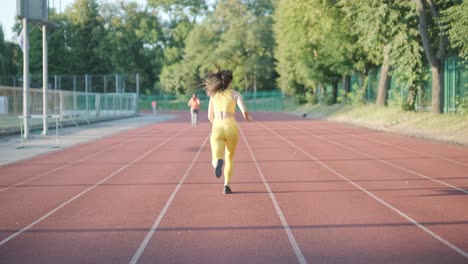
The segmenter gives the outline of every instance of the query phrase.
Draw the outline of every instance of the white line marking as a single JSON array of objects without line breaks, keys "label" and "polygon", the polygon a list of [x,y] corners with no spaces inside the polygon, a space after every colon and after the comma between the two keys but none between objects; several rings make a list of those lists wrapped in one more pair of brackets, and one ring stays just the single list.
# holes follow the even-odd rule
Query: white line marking
[{"label": "white line marking", "polygon": [[[17,183],[7,187],[0,189],[0,192],[2,192],[15,187],[21,185],[39,178],[53,172],[67,167],[78,163],[84,160],[86,160],[93,157],[100,153],[111,150],[123,144],[124,143],[131,142],[129,141],[134,138],[131,138],[130,137],[130,139],[120,142],[102,150],[100,150],[92,154],[82,158],[73,162],[69,163],[63,165],[47,171],[41,174],[28,179]],[[87,143],[91,143],[92,142],[87,142],[82,144],[83,145]],[[96,141],[100,139],[97,139],[93,141]],[[13,164],[10,165],[13,166]]]},{"label": "white line marking", "polygon": [[274,206],[274,207],[286,233],[290,243],[295,253],[299,263],[303,264],[307,263],[307,262],[298,244],[284,215],[264,175],[248,142],[244,134],[242,129],[239,128],[243,138],[251,155],[257,170],[261,177],[264,185]]},{"label": "white line marking", "polygon": [[374,156],[345,145],[328,139],[321,136],[315,135],[303,129],[295,127],[296,126],[289,126],[304,132],[310,135],[320,139],[326,141],[344,148],[356,153],[358,153],[372,159],[388,165],[399,169],[420,177],[440,184],[451,188],[464,193],[468,195],[468,190],[463,189],[452,185],[447,183],[430,177],[411,170],[397,165],[388,161],[380,159]]},{"label": "white line marking", "polygon": [[468,164],[455,160],[450,159],[445,157],[439,156],[434,155],[429,153],[424,153],[405,147],[395,145],[383,142],[379,140],[371,139],[363,137],[353,134],[348,134],[351,136],[355,137],[368,141],[374,142],[378,144],[389,146],[395,148],[401,149],[418,154],[440,159],[457,164],[464,166],[468,166]]},{"label": "white line marking", "polygon": [[463,251],[462,249],[456,246],[435,233],[418,222],[396,208],[386,202],[382,199],[378,197],[371,192],[362,187],[358,184],[347,178],[338,172],[334,170],[327,165],[299,147],[287,139],[277,133],[271,129],[261,124],[265,128],[275,135],[279,137],[283,140],[303,153],[311,159],[330,171],[342,179],[346,181],[362,191],[370,196],[380,203],[392,210],[431,236],[463,256],[463,257],[468,258],[468,252]]},{"label": "white line marking", "polygon": [[121,144],[123,144],[123,142],[121,142],[117,144],[103,150],[96,152],[90,155],[75,161],[55,168],[47,171],[41,174],[28,179],[17,183],[7,187],[0,189],[0,192],[2,192],[12,188],[23,184],[34,180],[53,172],[67,167],[92,157],[102,152],[110,150],[114,148],[115,148]]},{"label": "white line marking", "polygon": [[114,176],[128,167],[146,156],[158,148],[179,135],[189,128],[189,126],[176,134],[172,137],[167,139],[151,149],[146,152],[131,162],[127,164],[108,176],[92,186],[83,191],[67,201],[58,206],[30,224],[22,229],[18,231],[6,238],[0,241],[0,246],[4,245],[9,241],[16,237],[42,221],[59,210],[88,192],[101,184]]},{"label": "white line marking", "polygon": [[174,199],[176,195],[186,179],[195,162],[198,158],[209,137],[209,134],[205,139],[197,153],[189,166],[185,172],[182,178],[179,182],[169,198],[166,202],[158,217],[156,219],[146,236],[135,253],[130,262],[132,264],[137,263],[143,252],[149,243],[154,234],[165,215],[167,211]]}]

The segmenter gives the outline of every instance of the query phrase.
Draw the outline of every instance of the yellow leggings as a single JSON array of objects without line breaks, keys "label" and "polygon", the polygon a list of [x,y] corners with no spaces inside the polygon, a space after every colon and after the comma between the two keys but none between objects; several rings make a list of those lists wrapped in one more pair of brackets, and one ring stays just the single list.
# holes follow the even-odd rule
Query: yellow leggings
[{"label": "yellow leggings", "polygon": [[215,119],[213,123],[211,135],[210,139],[212,154],[212,164],[215,168],[218,160],[224,158],[225,162],[224,169],[225,185],[229,185],[233,171],[233,164],[234,156],[236,149],[238,141],[238,130],[237,123],[234,118],[230,118],[222,120]]}]

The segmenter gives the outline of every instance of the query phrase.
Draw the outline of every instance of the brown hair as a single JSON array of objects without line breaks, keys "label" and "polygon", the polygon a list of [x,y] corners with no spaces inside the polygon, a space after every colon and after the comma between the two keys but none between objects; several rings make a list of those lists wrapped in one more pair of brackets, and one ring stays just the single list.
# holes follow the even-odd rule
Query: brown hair
[{"label": "brown hair", "polygon": [[206,92],[209,97],[217,92],[222,91],[228,88],[233,79],[232,71],[230,70],[221,70],[221,69],[217,64],[218,71],[214,73],[209,73],[205,79],[204,83],[205,87],[205,92]]}]

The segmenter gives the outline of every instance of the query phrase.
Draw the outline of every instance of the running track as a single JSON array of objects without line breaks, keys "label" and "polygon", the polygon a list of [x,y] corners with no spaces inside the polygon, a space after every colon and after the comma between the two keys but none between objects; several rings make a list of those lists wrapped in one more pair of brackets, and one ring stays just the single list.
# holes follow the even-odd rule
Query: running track
[{"label": "running track", "polygon": [[438,143],[316,120],[302,120],[288,115],[255,113],[256,123],[240,122],[241,133],[235,164],[231,195],[222,195],[223,181],[215,178],[210,164],[209,127],[205,113],[201,114],[202,123],[196,128],[190,128],[188,113],[182,113],[174,120],[150,125],[31,159],[0,167],[0,263],[468,263],[468,147]]}]

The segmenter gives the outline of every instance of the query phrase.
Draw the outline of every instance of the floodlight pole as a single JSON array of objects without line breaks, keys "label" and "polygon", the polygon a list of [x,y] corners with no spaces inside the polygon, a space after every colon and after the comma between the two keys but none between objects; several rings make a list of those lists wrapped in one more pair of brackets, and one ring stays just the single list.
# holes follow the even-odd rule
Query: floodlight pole
[{"label": "floodlight pole", "polygon": [[24,135],[23,133],[24,138],[29,138],[29,127],[28,123],[29,119],[27,118],[28,114],[28,110],[29,80],[29,51],[28,46],[29,40],[28,21],[25,16],[23,19],[23,117]]},{"label": "floodlight pole", "polygon": [[48,131],[47,114],[47,99],[48,77],[48,63],[47,32],[47,27],[46,23],[43,23],[42,27],[43,47],[43,130],[42,135],[47,135]]}]

